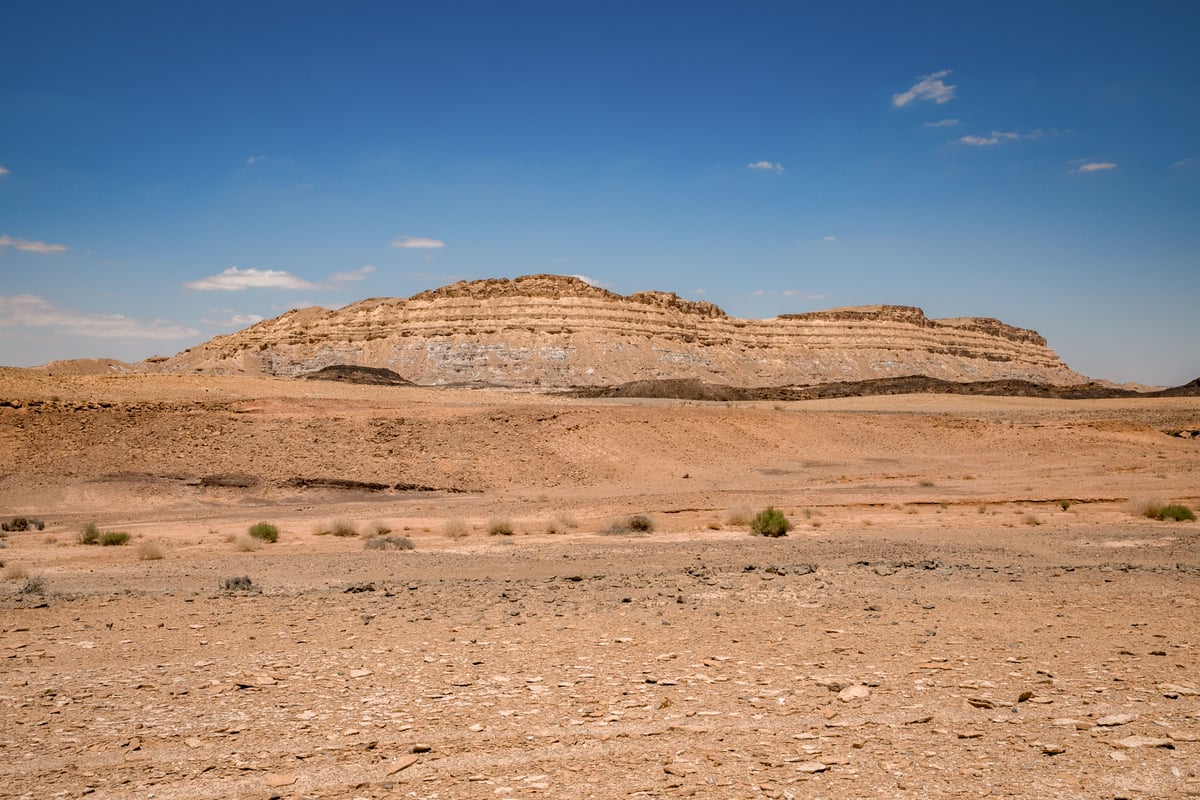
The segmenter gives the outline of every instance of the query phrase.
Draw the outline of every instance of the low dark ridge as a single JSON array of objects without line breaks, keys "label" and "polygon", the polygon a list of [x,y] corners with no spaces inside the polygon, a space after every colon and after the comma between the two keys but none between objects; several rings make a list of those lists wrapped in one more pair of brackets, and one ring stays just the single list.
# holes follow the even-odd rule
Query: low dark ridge
[{"label": "low dark ridge", "polygon": [[734,401],[755,400],[788,401],[850,397],[913,394],[917,393],[1031,397],[1066,399],[1091,399],[1145,397],[1187,397],[1200,396],[1200,378],[1182,386],[1157,391],[1141,392],[1109,386],[1097,382],[1067,386],[1042,384],[1016,379],[964,382],[949,381],[925,376],[911,376],[827,383],[804,387],[768,387],[744,388],[704,382],[692,379],[651,380],[635,381],[613,386],[579,388],[566,392],[568,396],[584,398],[650,398],[713,401]]},{"label": "low dark ridge", "polygon": [[393,484],[352,480],[348,479],[316,477],[292,477],[283,482],[282,486],[289,488],[308,489],[330,489],[347,491],[380,492],[392,490],[400,492],[443,492],[455,494],[466,493],[470,490],[454,487],[439,487],[403,482]]},{"label": "low dark ridge", "polygon": [[353,365],[334,365],[300,376],[309,380],[324,380],[367,385],[402,386],[415,386],[416,384],[404,378],[390,369]]}]

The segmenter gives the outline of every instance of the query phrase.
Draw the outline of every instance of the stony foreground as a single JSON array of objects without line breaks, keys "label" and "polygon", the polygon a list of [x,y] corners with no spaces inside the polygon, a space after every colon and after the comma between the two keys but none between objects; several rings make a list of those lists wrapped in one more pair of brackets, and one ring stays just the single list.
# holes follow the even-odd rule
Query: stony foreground
[{"label": "stony foreground", "polygon": [[[66,594],[8,596],[0,616],[4,685],[0,705],[0,777],[6,796],[127,798],[866,797],[1180,797],[1200,795],[1200,543],[1194,529],[1147,522],[1141,547],[1129,548],[1128,528],[1066,535],[1048,559],[1040,530],[896,535],[872,530],[837,539],[811,534],[767,541],[726,530],[694,542],[594,537],[540,546],[493,544],[442,552],[275,554],[148,562],[124,567],[122,585],[103,588],[112,566],[55,576]],[[251,591],[217,591],[235,567],[251,574]]]}]

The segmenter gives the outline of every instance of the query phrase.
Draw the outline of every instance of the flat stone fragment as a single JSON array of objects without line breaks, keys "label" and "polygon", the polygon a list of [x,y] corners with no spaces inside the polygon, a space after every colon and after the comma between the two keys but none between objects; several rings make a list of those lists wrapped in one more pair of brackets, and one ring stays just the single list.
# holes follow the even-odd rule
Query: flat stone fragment
[{"label": "flat stone fragment", "polygon": [[266,777],[266,786],[275,788],[292,785],[297,781],[297,776],[293,774],[280,774],[268,773]]},{"label": "flat stone fragment", "polygon": [[1136,717],[1131,714],[1115,714],[1102,717],[1096,720],[1096,726],[1110,727],[1123,725],[1133,721]]},{"label": "flat stone fragment", "polygon": [[1129,736],[1117,741],[1115,744],[1123,748],[1130,749],[1145,747],[1163,747],[1173,749],[1174,745],[1173,739],[1141,736]]},{"label": "flat stone fragment", "polygon": [[844,688],[838,694],[838,700],[849,703],[857,699],[865,699],[870,697],[871,692],[870,688],[862,684],[858,684]]},{"label": "flat stone fragment", "polygon": [[415,755],[403,756],[392,763],[388,768],[386,774],[390,776],[398,773],[412,766],[418,762],[419,758]]},{"label": "flat stone fragment", "polygon": [[807,762],[803,762],[796,765],[796,769],[801,772],[812,774],[823,772],[829,770],[829,765],[816,761],[811,761]]}]

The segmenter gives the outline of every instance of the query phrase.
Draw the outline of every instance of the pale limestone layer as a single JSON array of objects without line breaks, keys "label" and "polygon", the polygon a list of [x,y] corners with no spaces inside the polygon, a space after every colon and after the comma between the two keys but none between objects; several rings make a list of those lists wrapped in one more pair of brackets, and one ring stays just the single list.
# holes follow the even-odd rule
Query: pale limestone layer
[{"label": "pale limestone layer", "polygon": [[538,275],[514,279],[462,282],[404,299],[368,299],[336,311],[317,308],[297,310],[188,350],[152,367],[163,371],[294,376],[336,364],[386,367],[415,382],[429,385],[476,382],[512,387],[560,387],[610,385],[633,380],[687,378],[739,386],[776,386],[921,374],[951,380],[1023,379],[1054,384],[1078,383],[1087,379],[1069,369],[1036,332],[977,317],[930,321],[920,309],[900,306],[855,307],[761,320],[733,319],[713,304],[685,301],[670,293],[644,292],[625,297],[568,277]]}]

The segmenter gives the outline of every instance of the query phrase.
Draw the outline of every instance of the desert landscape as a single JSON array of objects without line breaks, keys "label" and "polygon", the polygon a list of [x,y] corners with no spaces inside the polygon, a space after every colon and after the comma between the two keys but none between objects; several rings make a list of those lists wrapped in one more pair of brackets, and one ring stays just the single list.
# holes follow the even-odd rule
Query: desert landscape
[{"label": "desert landscape", "polygon": [[[0,505],[6,525],[23,516],[29,530],[6,532],[0,622],[3,674],[0,771],[6,797],[27,798],[967,797],[972,796],[1154,798],[1200,796],[1200,532],[1195,523],[1145,516],[1168,503],[1197,506],[1200,406],[1195,397],[1076,400],[917,394],[788,402],[579,397],[511,389],[365,385],[256,375],[145,372],[65,365],[0,371]],[[751,518],[771,505],[792,523],[787,537],[752,536]],[[274,543],[248,536],[258,522],[278,530]],[[95,534],[115,545],[80,544],[90,523]]]}]

